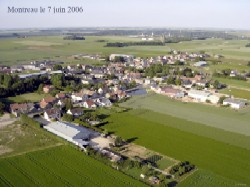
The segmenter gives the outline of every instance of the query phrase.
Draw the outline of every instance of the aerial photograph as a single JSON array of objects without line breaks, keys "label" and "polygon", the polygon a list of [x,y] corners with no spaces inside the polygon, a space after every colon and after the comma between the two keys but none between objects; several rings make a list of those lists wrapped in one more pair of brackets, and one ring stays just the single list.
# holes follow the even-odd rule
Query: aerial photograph
[{"label": "aerial photograph", "polygon": [[228,187],[250,187],[250,5],[250,0],[80,0],[0,0],[0,187]]}]

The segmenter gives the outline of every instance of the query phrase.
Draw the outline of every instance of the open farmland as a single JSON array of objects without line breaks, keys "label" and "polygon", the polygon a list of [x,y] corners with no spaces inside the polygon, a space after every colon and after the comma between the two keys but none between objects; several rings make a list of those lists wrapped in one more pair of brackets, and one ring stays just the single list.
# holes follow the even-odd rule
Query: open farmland
[{"label": "open farmland", "polygon": [[222,129],[228,131],[245,135],[250,136],[250,130],[249,126],[250,116],[250,109],[249,107],[245,109],[238,111],[233,110],[229,108],[224,108],[195,103],[185,103],[170,99],[165,96],[151,93],[143,96],[136,96],[126,102],[122,106],[137,108],[143,108],[147,109],[164,114],[167,114],[176,117],[188,120],[189,121],[196,122],[210,126],[216,128]]},{"label": "open farmland", "polygon": [[248,90],[244,90],[240,89],[230,88],[231,89],[227,89],[221,90],[221,94],[222,93],[234,96],[236,98],[241,98],[250,100],[250,89]]},{"label": "open farmland", "polygon": [[61,145],[65,143],[65,142],[51,134],[48,133],[39,127],[31,126],[20,125],[17,121],[15,124],[9,125],[2,127],[0,127],[0,157],[13,156],[13,155],[24,154],[22,153],[28,152],[45,149],[49,147],[53,147]]},{"label": "open farmland", "polygon": [[[199,41],[196,40],[171,44],[166,44],[166,46],[132,46],[119,48],[117,47],[104,47],[107,42],[118,42],[141,41],[141,38],[134,38],[126,36],[87,36],[85,41],[75,41],[63,40],[63,36],[45,36],[43,37],[15,38],[5,39],[0,39],[0,64],[18,64],[26,63],[33,60],[50,59],[54,59],[67,60],[66,56],[83,53],[108,55],[112,53],[120,53],[131,54],[136,56],[149,57],[161,55],[165,55],[172,49],[193,52],[204,50],[211,55],[218,54],[224,55],[227,60],[230,59],[232,64],[238,67],[242,67],[238,64],[245,64],[250,57],[250,49],[244,46],[249,42],[244,40],[231,41],[227,41],[220,39],[210,39]],[[105,40],[105,42],[98,42],[98,40]]]},{"label": "open farmland", "polygon": [[123,174],[99,162],[68,146],[62,146],[54,148],[50,148],[43,151],[39,151],[19,156],[0,159],[0,186],[49,186],[72,186],[101,187],[111,187],[116,186],[123,187],[133,186],[135,187],[146,186],[146,185]]},{"label": "open farmland", "polygon": [[190,176],[188,178],[178,185],[178,187],[208,187],[213,186],[224,187],[241,186],[235,181],[228,179],[225,178],[218,175],[215,175],[214,173],[203,170],[198,170]]},{"label": "open farmland", "polygon": [[[165,125],[167,123],[174,123],[170,120],[169,122],[164,119],[165,123],[159,122],[155,122],[139,117],[137,111],[135,114],[133,110],[128,112],[113,114],[109,119],[109,124],[105,126],[109,131],[114,132],[118,135],[126,139],[135,139],[135,143],[146,147],[150,149],[179,160],[189,160],[200,168],[219,176],[221,178],[226,178],[226,181],[230,179],[234,181],[238,184],[250,185],[250,181],[247,174],[250,173],[250,150],[233,145],[189,132],[182,131],[176,128]],[[216,186],[216,184],[210,186]]]},{"label": "open farmland", "polygon": [[26,101],[31,102],[38,102],[40,101],[45,97],[51,96],[49,94],[45,94],[31,93],[27,93],[29,94],[24,94],[18,95],[14,97],[11,97],[7,98],[7,102],[15,103],[19,103],[28,102]]}]

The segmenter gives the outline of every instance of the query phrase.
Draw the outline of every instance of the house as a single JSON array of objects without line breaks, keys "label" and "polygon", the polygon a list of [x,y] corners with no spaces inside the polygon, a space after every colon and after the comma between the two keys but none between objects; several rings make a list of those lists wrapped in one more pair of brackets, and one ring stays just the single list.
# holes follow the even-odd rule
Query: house
[{"label": "house", "polygon": [[218,104],[218,103],[220,99],[221,98],[217,95],[213,95],[215,94],[211,95],[208,95],[210,96],[206,99],[213,104]]},{"label": "house", "polygon": [[164,87],[166,88],[161,88],[161,94],[167,95],[168,97],[175,98],[183,98],[185,96],[184,92],[178,89],[175,89],[171,87]]},{"label": "house", "polygon": [[65,99],[66,97],[67,96],[63,93],[58,93],[58,95],[57,93],[55,97],[58,99]]},{"label": "house", "polygon": [[56,120],[60,119],[61,115],[61,110],[57,108],[53,108],[45,110],[44,115],[44,119],[47,119],[45,120],[50,121],[54,119],[58,119]]},{"label": "house", "polygon": [[84,127],[78,126],[72,125],[74,124],[60,122],[56,121],[58,122],[54,122],[47,124],[49,125],[44,126],[45,129],[50,132],[78,146],[83,149],[84,149],[85,146],[89,145],[89,141],[92,137],[93,138],[100,136],[100,133],[90,130]]},{"label": "house", "polygon": [[193,85],[192,81],[184,79],[183,81],[182,79],[182,86],[187,89],[191,89]]},{"label": "house", "polygon": [[193,65],[196,67],[203,67],[207,66],[207,62],[205,61],[201,61],[197,62]]},{"label": "house", "polygon": [[102,107],[111,107],[112,105],[111,101],[108,99],[104,97],[100,98],[98,98],[97,101],[98,105]]},{"label": "house", "polygon": [[237,99],[230,98],[228,98],[223,101],[223,105],[230,105],[231,108],[235,109],[239,109],[244,107],[249,103],[245,100]]},{"label": "house", "polygon": [[43,88],[43,92],[47,94],[54,90],[54,86],[50,85],[45,85]]},{"label": "house", "polygon": [[14,103],[16,104],[11,104],[10,107],[11,113],[15,115],[17,117],[21,115],[19,114],[27,114],[34,108],[34,104],[30,103],[26,103],[20,104]]},{"label": "house", "polygon": [[133,61],[134,57],[133,55],[119,54],[111,54],[109,58],[110,61],[114,61],[116,58],[117,57],[123,57],[123,58],[126,62]]},{"label": "house", "polygon": [[83,115],[83,110],[80,108],[72,108],[74,109],[69,109],[67,112],[67,114],[73,115],[74,117],[78,117],[82,115]]},{"label": "house", "polygon": [[200,102],[206,102],[206,101],[211,94],[212,93],[206,92],[208,91],[198,90],[191,90],[189,91],[188,92],[188,97],[189,97],[196,100]]},{"label": "house", "polygon": [[96,108],[97,107],[93,100],[89,100],[91,99],[87,100],[83,103],[84,108],[88,108],[88,109],[92,108]]},{"label": "house", "polygon": [[46,97],[48,98],[43,98],[40,103],[40,107],[44,109],[44,108],[48,108],[51,107],[56,103],[57,99],[53,97]]},{"label": "house", "polygon": [[85,98],[89,97],[84,93],[75,93],[71,95],[72,101],[75,103],[82,102],[84,99]]},{"label": "house", "polygon": [[61,108],[64,108],[66,106],[66,102],[65,99],[59,99],[57,103],[55,104]]},{"label": "house", "polygon": [[197,80],[195,84],[199,86],[206,87],[208,86],[208,82],[205,80]]}]

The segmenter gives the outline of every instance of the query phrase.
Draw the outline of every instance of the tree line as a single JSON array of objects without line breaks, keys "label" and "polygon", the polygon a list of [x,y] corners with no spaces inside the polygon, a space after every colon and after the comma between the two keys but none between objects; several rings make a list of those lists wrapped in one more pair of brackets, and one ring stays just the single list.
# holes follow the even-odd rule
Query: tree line
[{"label": "tree line", "polygon": [[66,36],[62,39],[67,40],[85,40],[85,37],[81,36],[73,35],[71,36]]}]

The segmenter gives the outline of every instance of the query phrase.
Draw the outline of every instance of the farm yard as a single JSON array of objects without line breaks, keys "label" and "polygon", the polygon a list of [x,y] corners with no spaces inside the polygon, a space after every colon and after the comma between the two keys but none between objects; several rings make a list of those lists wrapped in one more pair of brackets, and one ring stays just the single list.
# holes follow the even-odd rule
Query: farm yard
[{"label": "farm yard", "polygon": [[91,158],[69,146],[58,146],[60,147],[46,149],[46,150],[29,153],[19,156],[0,159],[0,186],[4,187],[8,186],[71,186],[104,187],[102,186],[111,187],[115,186],[124,187],[130,186],[133,187],[142,187],[147,185],[131,178]]},{"label": "farm yard", "polygon": [[[178,160],[187,160],[198,166],[198,168],[206,171],[199,173],[199,177],[209,178],[206,174],[208,171],[210,175],[216,176],[221,179],[225,179],[223,183],[227,184],[226,181],[233,180],[235,183],[249,185],[250,183],[248,177],[250,162],[249,137],[245,137],[244,135],[234,134],[228,133],[226,138],[220,141],[221,134],[213,135],[209,138],[209,134],[203,136],[199,135],[197,131],[193,133],[186,130],[181,130],[181,123],[185,124],[191,127],[192,123],[185,120],[174,118],[174,119],[168,116],[162,119],[155,113],[148,112],[142,109],[132,110],[128,112],[114,114],[108,119],[109,123],[105,126],[109,131],[114,132],[118,135],[126,139],[135,138],[134,144],[135,143],[165,155],[167,155]],[[211,186],[216,186],[216,180],[211,180]],[[234,140],[239,143],[227,142],[230,138]],[[237,146],[234,144],[240,144],[241,141],[244,142],[244,146],[239,145]],[[234,139],[237,137],[242,139],[240,140]],[[159,120],[154,121],[157,117]],[[175,124],[175,119],[178,121]],[[174,125],[178,126],[177,129]],[[139,115],[145,113],[145,115]]]}]

